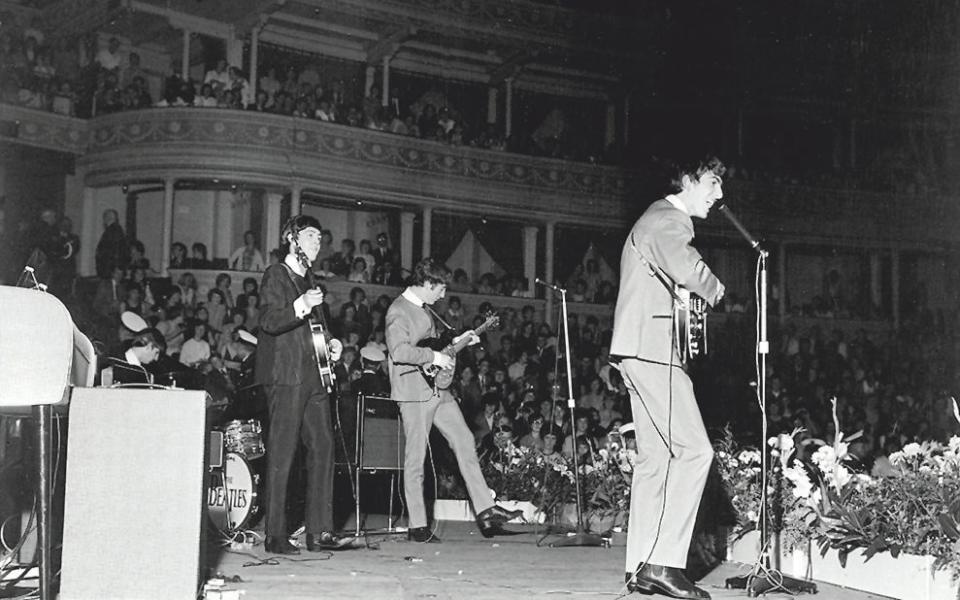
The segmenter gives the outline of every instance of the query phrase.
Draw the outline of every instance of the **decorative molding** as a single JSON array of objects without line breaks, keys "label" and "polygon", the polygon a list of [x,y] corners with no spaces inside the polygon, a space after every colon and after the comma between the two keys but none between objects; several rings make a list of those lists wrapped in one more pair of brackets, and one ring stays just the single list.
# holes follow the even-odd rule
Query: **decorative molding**
[{"label": "decorative molding", "polygon": [[[549,218],[561,225],[624,229],[651,199],[641,171],[456,146],[363,129],[278,115],[215,109],[172,108],[122,112],[87,121],[0,103],[0,139],[78,155],[87,186],[103,186],[126,182],[176,179],[219,179],[273,189],[286,189],[297,184],[312,195],[345,202],[361,200],[373,205],[415,208],[429,206],[437,210],[462,214],[495,215],[539,224]],[[957,245],[953,225],[960,221],[960,207],[948,197],[933,196],[907,201],[895,194],[732,180],[724,186],[732,208],[755,234],[772,241],[867,248],[891,248],[945,251]],[[715,215],[697,227],[701,235],[737,238],[738,234],[721,218]]]}]

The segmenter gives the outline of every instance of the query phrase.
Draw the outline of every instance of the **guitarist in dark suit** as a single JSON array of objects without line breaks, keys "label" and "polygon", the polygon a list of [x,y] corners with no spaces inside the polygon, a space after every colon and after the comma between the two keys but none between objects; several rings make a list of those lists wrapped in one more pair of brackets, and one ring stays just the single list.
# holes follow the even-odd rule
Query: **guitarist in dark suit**
[{"label": "guitarist in dark suit", "polygon": [[[320,225],[314,217],[300,215],[289,220],[280,235],[289,248],[283,262],[270,266],[264,274],[260,288],[261,308],[259,344],[256,356],[256,382],[263,385],[268,401],[270,419],[267,440],[267,509],[265,519],[266,551],[279,554],[298,554],[298,548],[289,542],[285,511],[290,470],[301,439],[306,447],[307,481],[305,518],[307,550],[316,551],[342,548],[351,542],[350,538],[340,538],[333,533],[334,440],[331,417],[331,400],[321,378],[308,319],[320,311],[325,293],[314,286],[309,268],[320,248]],[[331,360],[338,360],[342,346],[338,340],[330,340]]]},{"label": "guitarist in dark suit", "polygon": [[666,278],[705,299],[711,306],[722,298],[724,287],[691,244],[694,236],[692,217],[705,219],[714,203],[722,197],[722,176],[725,170],[719,159],[713,157],[676,167],[671,179],[672,193],[652,203],[631,229],[621,255],[620,289],[614,315],[614,325],[610,351],[611,360],[620,370],[630,396],[640,460],[634,470],[626,558],[626,572],[629,590],[688,599],[709,599],[709,594],[688,580],[684,570],[698,508],[713,455],[692,386],[680,360],[680,341],[674,331],[672,288]]},{"label": "guitarist in dark suit", "polygon": [[[503,529],[503,523],[520,516],[522,511],[508,511],[494,504],[480,469],[472,434],[457,403],[448,389],[434,388],[422,375],[420,369],[432,365],[444,370],[453,370],[456,360],[445,353],[417,345],[423,340],[437,336],[430,305],[443,297],[452,272],[446,267],[426,257],[415,266],[410,286],[391,304],[386,315],[386,330],[392,398],[400,402],[400,408],[406,440],[404,462],[404,491],[409,513],[408,539],[419,542],[435,542],[439,540],[427,523],[423,486],[425,458],[430,431],[435,426],[447,440],[455,455],[476,515],[477,524],[484,538],[512,533]],[[476,337],[472,330],[457,338]]]}]

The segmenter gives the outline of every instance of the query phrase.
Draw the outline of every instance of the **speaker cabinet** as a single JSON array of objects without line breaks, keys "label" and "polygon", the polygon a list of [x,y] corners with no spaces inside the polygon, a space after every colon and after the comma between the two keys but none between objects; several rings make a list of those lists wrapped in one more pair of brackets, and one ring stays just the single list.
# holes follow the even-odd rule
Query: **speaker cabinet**
[{"label": "speaker cabinet", "polygon": [[118,599],[196,600],[200,579],[204,499],[206,392],[123,388],[75,388],[69,408],[70,414],[65,496],[61,596],[62,600]]},{"label": "speaker cabinet", "polygon": [[402,425],[398,418],[365,417],[361,423],[359,468],[367,470],[403,470],[405,438]]}]

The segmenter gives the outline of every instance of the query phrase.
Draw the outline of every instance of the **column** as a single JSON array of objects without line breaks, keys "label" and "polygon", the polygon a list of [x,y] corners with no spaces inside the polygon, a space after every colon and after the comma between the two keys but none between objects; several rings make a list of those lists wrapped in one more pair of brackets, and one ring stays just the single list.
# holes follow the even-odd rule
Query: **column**
[{"label": "column", "polygon": [[777,256],[777,271],[779,291],[778,308],[778,316],[781,320],[785,318],[787,313],[787,301],[788,295],[787,284],[786,261],[786,250],[787,244],[784,242],[780,242]]},{"label": "column", "polygon": [[191,31],[185,29],[183,32],[183,36],[181,64],[181,77],[185,80],[189,78],[190,60],[190,49]]},{"label": "column", "polygon": [[225,38],[226,52],[226,59],[229,66],[242,67],[243,43],[242,39],[238,39],[233,31],[233,27],[230,27],[231,33]]},{"label": "column", "polygon": [[869,257],[869,272],[870,282],[869,280],[870,300],[874,306],[882,306],[882,277],[881,273],[882,267],[881,255],[876,250],[870,252]]},{"label": "column", "polygon": [[253,27],[251,34],[249,62],[249,82],[251,89],[252,98],[255,102],[258,85],[258,52],[260,25]]},{"label": "column", "polygon": [[290,192],[290,213],[291,217],[300,215],[302,210],[302,205],[301,198],[302,186],[296,185],[291,187]]},{"label": "column", "polygon": [[216,224],[214,228],[211,252],[211,257],[229,258],[235,248],[241,243],[242,236],[236,236],[236,213],[233,191],[216,191],[214,199],[215,204],[213,222]]},{"label": "column", "polygon": [[853,169],[856,165],[857,161],[856,153],[857,154],[856,142],[857,132],[857,122],[855,118],[851,118],[849,126],[849,143],[848,166]]},{"label": "column", "polygon": [[526,280],[528,292],[533,293],[535,286],[534,280],[537,276],[536,268],[537,266],[537,246],[538,226],[525,226],[523,229],[523,254],[524,276]]},{"label": "column", "polygon": [[[79,274],[85,276],[96,275],[95,258],[95,249],[98,242],[98,232],[102,222],[97,206],[94,188],[84,186],[82,200],[82,219],[80,224],[81,228],[80,232],[81,240],[79,268]],[[7,226],[12,226],[8,221]]]},{"label": "column", "polygon": [[[552,284],[554,279],[554,251],[555,223],[551,221],[546,223],[545,230],[545,256],[544,279]],[[545,293],[546,304],[545,305],[545,322],[552,325],[554,301],[554,295],[552,291],[548,289]]]},{"label": "column", "polygon": [[264,248],[274,249],[280,246],[281,207],[283,196],[277,193],[270,192],[266,196],[266,216],[265,214],[266,230],[265,243]]},{"label": "column", "polygon": [[424,207],[422,213],[422,239],[421,258],[432,256],[432,207]]},{"label": "column", "polygon": [[616,103],[607,101],[606,110],[605,135],[604,139],[605,148],[612,146],[616,141]]},{"label": "column", "polygon": [[892,248],[891,255],[891,312],[895,329],[899,329],[900,323],[900,279],[899,250]]},{"label": "column", "polygon": [[386,107],[389,103],[390,81],[390,72],[389,70],[390,56],[383,56],[382,74],[381,95],[381,105]]},{"label": "column", "polygon": [[172,178],[165,178],[164,185],[163,210],[161,260],[161,271],[164,276],[168,275],[171,247],[173,240],[174,195],[174,186],[175,180]]},{"label": "column", "polygon": [[623,143],[625,147],[629,140],[629,131],[630,109],[630,95],[629,93],[624,96],[623,121]]},{"label": "column", "polygon": [[365,70],[365,77],[364,96],[368,96],[373,85],[375,77],[375,67],[371,65],[368,65]]},{"label": "column", "polygon": [[405,211],[400,214],[401,227],[400,238],[400,257],[401,267],[409,271],[413,266],[413,232],[415,217],[415,213]]},{"label": "column", "polygon": [[488,87],[487,110],[487,118],[486,122],[489,124],[495,124],[497,121],[497,97],[498,93],[496,87]]},{"label": "column", "polygon": [[506,88],[505,97],[505,137],[509,138],[512,132],[512,78],[507,78],[505,81]]}]

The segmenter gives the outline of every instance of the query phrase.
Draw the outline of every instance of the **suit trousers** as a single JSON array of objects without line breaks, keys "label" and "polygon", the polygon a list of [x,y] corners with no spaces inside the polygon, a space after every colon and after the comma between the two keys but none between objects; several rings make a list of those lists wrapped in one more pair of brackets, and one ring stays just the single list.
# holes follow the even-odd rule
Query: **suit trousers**
[{"label": "suit trousers", "polygon": [[267,536],[286,538],[289,533],[286,522],[287,491],[292,464],[301,440],[306,449],[307,482],[305,516],[307,532],[314,534],[333,530],[334,443],[330,400],[319,384],[315,386],[303,385],[280,385],[266,386],[270,419],[266,450],[267,470],[267,506],[265,532]]},{"label": "suit trousers", "polygon": [[448,391],[444,390],[424,402],[400,402],[400,408],[406,440],[404,460],[404,490],[409,516],[408,526],[412,528],[427,526],[423,487],[426,452],[430,432],[434,424],[448,442],[454,453],[476,514],[493,506],[493,500],[480,468],[474,444],[474,436],[466,424],[459,406]]},{"label": "suit trousers", "polygon": [[684,568],[703,491],[714,454],[694,394],[691,380],[681,368],[625,358],[619,365],[630,395],[636,433],[638,456],[633,475],[625,570],[631,573],[642,563]]}]

